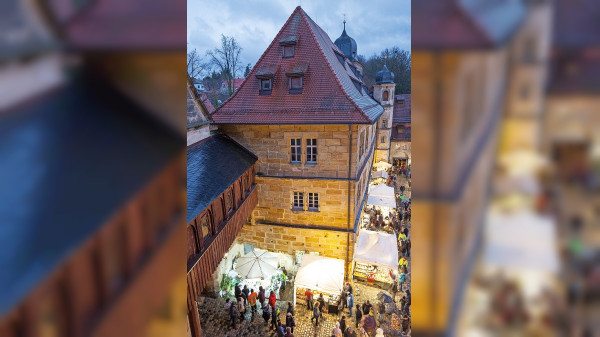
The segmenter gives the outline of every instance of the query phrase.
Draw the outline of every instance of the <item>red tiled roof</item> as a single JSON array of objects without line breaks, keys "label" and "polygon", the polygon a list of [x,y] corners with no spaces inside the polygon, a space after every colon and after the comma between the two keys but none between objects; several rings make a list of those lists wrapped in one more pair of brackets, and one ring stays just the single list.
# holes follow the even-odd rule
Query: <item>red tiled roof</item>
[{"label": "red tiled roof", "polygon": [[411,94],[402,94],[400,95],[396,95],[394,101],[393,119],[393,123],[411,123]]},{"label": "red tiled roof", "polygon": [[[340,52],[327,35],[301,8],[297,7],[257,63],[243,84],[212,116],[216,123],[225,124],[371,124],[383,113],[383,108],[367,95],[357,89],[352,81],[353,75],[349,67],[341,64],[335,55],[334,50]],[[291,69],[304,71],[303,89],[302,94],[293,95],[289,94],[287,73]],[[274,71],[272,90],[271,95],[259,95],[259,81],[255,76],[260,72],[265,72],[265,68]],[[279,41],[285,36],[296,36],[297,40],[294,57],[284,59]]]}]

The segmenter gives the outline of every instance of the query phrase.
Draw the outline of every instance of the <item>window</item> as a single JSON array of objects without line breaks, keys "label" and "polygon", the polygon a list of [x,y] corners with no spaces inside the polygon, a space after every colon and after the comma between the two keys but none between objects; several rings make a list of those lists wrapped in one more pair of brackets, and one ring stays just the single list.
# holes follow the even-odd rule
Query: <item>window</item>
[{"label": "window", "polygon": [[290,77],[289,80],[289,93],[292,94],[300,94],[302,93],[303,81],[303,77]]},{"label": "window", "polygon": [[363,132],[360,137],[360,145],[359,154],[359,158],[361,158],[364,152],[365,147],[364,138],[365,134]]},{"label": "window", "polygon": [[231,192],[228,192],[226,195],[226,206],[227,212],[229,212],[231,211],[233,206]]},{"label": "window", "polygon": [[389,93],[386,89],[385,91],[383,91],[382,99],[383,101],[387,101],[389,98]]},{"label": "window", "polygon": [[294,163],[300,163],[301,161],[301,139],[299,138],[293,138],[295,139],[291,139],[291,162]]},{"label": "window", "polygon": [[307,157],[306,161],[310,163],[316,163],[317,161],[317,139],[307,139],[307,146],[306,144],[307,150]]},{"label": "window", "polygon": [[209,218],[208,220],[208,215],[206,216],[204,216],[201,221],[201,228],[202,236],[205,240],[207,236],[211,234],[210,227]]},{"label": "window", "polygon": [[402,148],[402,150],[407,150],[407,145],[403,145]]},{"label": "window", "polygon": [[382,120],[382,126],[383,128],[387,128],[387,120],[383,119],[385,120]]},{"label": "window", "polygon": [[382,136],[381,139],[381,143],[385,143],[385,136]]},{"label": "window", "polygon": [[261,79],[260,82],[260,89],[259,94],[262,95],[269,95],[271,94],[272,86],[272,79]]},{"label": "window", "polygon": [[295,51],[295,47],[294,45],[291,45],[287,46],[283,46],[283,58],[290,58],[294,57]]},{"label": "window", "polygon": [[302,192],[294,192],[293,201],[293,209],[299,209],[303,210],[304,205],[303,194]]},{"label": "window", "polygon": [[318,193],[308,193],[308,210],[311,211],[318,211],[319,206]]}]

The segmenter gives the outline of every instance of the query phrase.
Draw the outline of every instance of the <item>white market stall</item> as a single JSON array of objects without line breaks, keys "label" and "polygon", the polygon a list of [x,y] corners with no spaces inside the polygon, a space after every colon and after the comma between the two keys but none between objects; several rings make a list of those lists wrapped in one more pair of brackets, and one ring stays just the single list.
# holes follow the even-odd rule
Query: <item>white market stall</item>
[{"label": "white market stall", "polygon": [[384,184],[379,184],[377,185],[370,185],[368,194],[367,205],[385,207],[395,209],[396,205],[395,195],[393,187],[388,186]]},{"label": "white market stall", "polygon": [[556,228],[555,222],[551,218],[539,215],[525,209],[508,213],[495,210],[489,212],[485,230],[485,252],[484,259],[486,268],[491,275],[500,270],[520,280],[525,292],[526,296],[536,296],[542,289],[551,285],[555,276],[559,270],[559,261]]},{"label": "white market stall", "polygon": [[380,171],[390,169],[388,168],[392,167],[392,164],[389,163],[384,161],[380,161],[373,165],[373,167],[377,169],[376,170]]},{"label": "white market stall", "polygon": [[[302,289],[300,296],[304,296],[304,289],[309,289],[314,292],[315,291],[323,293],[330,294],[330,300],[339,297],[343,288],[344,278],[344,261],[340,259],[329,258],[316,255],[308,254],[303,256],[301,264],[294,281],[294,306],[298,296],[298,289]],[[317,298],[315,293],[315,299]]]},{"label": "white market stall", "polygon": [[354,257],[354,261],[355,265],[353,273],[355,277],[366,279],[372,272],[376,281],[386,283],[392,283],[393,279],[390,275],[390,271],[397,272],[398,268],[397,239],[395,235],[376,231],[364,230],[360,232],[357,242]]}]

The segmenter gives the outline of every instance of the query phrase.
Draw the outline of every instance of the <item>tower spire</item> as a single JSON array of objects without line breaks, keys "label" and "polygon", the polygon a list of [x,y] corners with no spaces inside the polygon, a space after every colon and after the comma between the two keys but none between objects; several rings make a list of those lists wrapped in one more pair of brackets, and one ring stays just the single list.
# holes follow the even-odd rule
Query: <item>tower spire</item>
[{"label": "tower spire", "polygon": [[346,14],[343,14],[344,18],[343,22],[344,28],[344,32],[345,30],[346,18]]}]

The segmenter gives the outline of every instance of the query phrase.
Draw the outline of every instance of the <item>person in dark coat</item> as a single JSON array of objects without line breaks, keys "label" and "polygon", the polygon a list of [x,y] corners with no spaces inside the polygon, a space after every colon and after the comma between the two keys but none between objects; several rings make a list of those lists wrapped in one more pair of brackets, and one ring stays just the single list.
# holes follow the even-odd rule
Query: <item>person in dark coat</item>
[{"label": "person in dark coat", "polygon": [[279,337],[285,337],[285,328],[283,324],[279,321],[277,323],[277,329],[276,327],[277,335]]},{"label": "person in dark coat", "polygon": [[239,319],[240,314],[237,308],[237,305],[233,300],[229,308],[229,314],[231,322],[233,329],[236,329],[236,324],[238,317]]},{"label": "person in dark coat", "polygon": [[244,286],[241,292],[242,292],[242,296],[244,300],[244,304],[247,305],[247,300],[250,293],[250,291],[246,284]]},{"label": "person in dark coat", "polygon": [[268,323],[270,316],[269,307],[267,303],[264,303],[262,307],[263,312],[262,315],[263,319],[265,320],[265,324],[268,325]]},{"label": "person in dark coat", "polygon": [[288,304],[287,313],[291,313],[293,317],[294,313],[295,315],[294,311],[294,308],[292,303],[290,302],[288,302]]},{"label": "person in dark coat", "polygon": [[346,320],[345,315],[342,315],[342,316],[339,323],[340,323],[340,330],[343,332],[345,332],[347,327],[346,326]]},{"label": "person in dark coat", "polygon": [[258,297],[260,305],[263,306],[265,301],[265,289],[261,286],[259,286],[259,290]]},{"label": "person in dark coat", "polygon": [[234,288],[234,292],[235,298],[238,298],[242,296],[242,292],[240,287],[239,284],[236,284]]},{"label": "person in dark coat", "polygon": [[279,321],[278,316],[278,308],[274,306],[272,307],[271,308],[271,326],[275,331],[277,328],[277,322]]},{"label": "person in dark coat", "polygon": [[362,306],[357,304],[356,307],[356,329],[358,329],[360,323],[363,315],[362,310]]},{"label": "person in dark coat", "polygon": [[290,328],[292,333],[295,326],[296,325],[294,317],[292,313],[288,312],[286,316],[286,327]]}]

